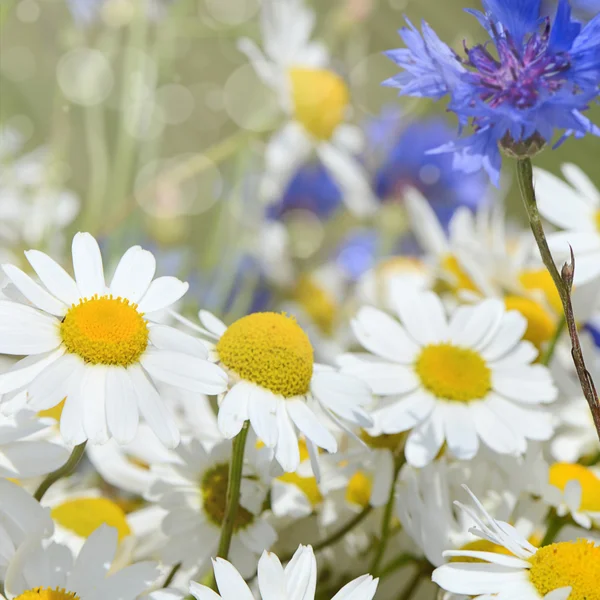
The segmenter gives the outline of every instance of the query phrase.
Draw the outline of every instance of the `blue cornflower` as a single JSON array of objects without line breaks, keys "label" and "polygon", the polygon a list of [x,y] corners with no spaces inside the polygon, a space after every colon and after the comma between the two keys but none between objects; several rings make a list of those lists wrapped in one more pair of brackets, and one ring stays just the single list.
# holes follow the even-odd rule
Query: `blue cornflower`
[{"label": "blue cornflower", "polygon": [[381,115],[367,123],[367,160],[374,157],[374,186],[377,196],[384,201],[402,200],[403,192],[409,187],[418,189],[430,203],[442,223],[448,223],[455,210],[461,205],[474,209],[486,200],[488,181],[482,171],[470,174],[465,174],[453,168],[453,160],[450,154],[430,154],[431,150],[456,140],[456,134],[443,118],[435,117],[410,122],[397,110],[385,109]]},{"label": "blue cornflower", "polygon": [[466,125],[472,125],[472,134],[440,147],[433,152],[453,152],[454,167],[470,173],[483,167],[498,186],[501,164],[500,146],[509,154],[520,156],[532,155],[552,139],[556,130],[563,130],[566,135],[581,137],[588,133],[600,136],[600,129],[582,114],[600,93],[600,15],[596,15],[585,27],[572,19],[570,6],[567,0],[560,0],[553,20],[541,15],[541,0],[481,0],[485,11],[466,10],[476,17],[489,34],[491,42],[469,48],[465,45],[465,57],[461,58],[442,41],[427,23],[423,22],[421,34],[410,22],[399,33],[408,48],[390,51],[386,54],[405,71],[386,81],[385,85],[401,88],[400,95],[432,98],[436,100],[448,95],[450,100],[447,108],[457,114],[461,132]]}]

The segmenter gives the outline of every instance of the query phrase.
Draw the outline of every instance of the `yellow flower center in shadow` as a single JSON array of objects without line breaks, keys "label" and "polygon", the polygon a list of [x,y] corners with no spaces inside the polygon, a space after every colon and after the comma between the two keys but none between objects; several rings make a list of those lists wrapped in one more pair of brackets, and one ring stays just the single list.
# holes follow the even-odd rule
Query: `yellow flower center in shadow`
[{"label": "yellow flower center in shadow", "polygon": [[470,277],[465,271],[459,263],[457,259],[454,255],[448,254],[442,258],[441,265],[442,270],[446,272],[452,285],[455,290],[461,290],[478,291],[477,287]]},{"label": "yellow flower center in shadow", "polygon": [[345,498],[348,503],[364,508],[369,505],[372,489],[372,478],[367,474],[361,471],[357,471],[350,479],[347,486]]},{"label": "yellow flower center in shadow", "polygon": [[561,542],[540,548],[534,556],[529,559],[531,566],[529,573],[530,579],[541,597],[554,590],[564,587],[571,587],[572,591],[568,600],[600,600],[600,547],[595,546],[591,541],[581,539],[575,542]]},{"label": "yellow flower center in shadow", "polygon": [[300,122],[309,133],[319,140],[329,140],[336,129],[344,120],[349,102],[349,91],[343,79],[333,72],[325,69],[293,68],[289,72],[290,77],[294,116],[296,120]]},{"label": "yellow flower center in shadow", "polygon": [[79,301],[80,303],[71,307],[60,326],[60,333],[64,344],[69,352],[79,356],[89,363],[95,364],[128,366],[138,361],[148,345],[148,327],[143,315],[137,311],[137,305],[131,303],[126,299],[109,296],[95,297]]},{"label": "yellow flower center in shadow", "polygon": [[[478,539],[462,546],[460,550],[484,552],[488,552],[510,556],[514,556],[510,551],[503,546],[494,543],[484,539]],[[477,558],[456,556],[458,557],[451,557],[449,562],[478,563],[486,563],[487,561]],[[531,544],[537,547],[540,544],[541,540],[538,536],[533,535],[528,540]]]},{"label": "yellow flower center in shadow", "polygon": [[131,530],[127,522],[125,513],[121,507],[107,498],[79,498],[68,500],[52,508],[51,517],[57,524],[83,538],[87,538],[99,527],[104,524],[113,527],[117,530],[119,541],[130,535]]},{"label": "yellow flower center in shadow", "polygon": [[306,276],[301,276],[294,292],[294,297],[322,332],[327,335],[331,335],[333,331],[337,306],[334,298],[321,286],[316,283],[313,278]]},{"label": "yellow flower center in shadow", "polygon": [[595,218],[597,231],[600,233],[600,211],[599,209],[596,213]]},{"label": "yellow flower center in shadow", "polygon": [[265,312],[252,314],[240,319],[231,325],[222,336],[216,347],[221,362],[239,377],[287,398],[304,394],[308,392],[313,371],[313,349],[307,336],[294,319],[283,314]]},{"label": "yellow flower center in shadow", "polygon": [[505,306],[507,310],[515,310],[521,313],[527,321],[527,327],[523,339],[527,340],[534,344],[536,348],[541,349],[544,343],[548,342],[553,336],[556,329],[556,322],[552,315],[539,303],[529,298],[518,296],[507,296],[505,299]]},{"label": "yellow flower center in shadow", "polygon": [[371,436],[365,431],[361,429],[360,437],[369,447],[376,449],[387,449],[393,451],[399,450],[404,444],[407,438],[407,433],[405,432],[390,434],[383,434],[376,436]]},{"label": "yellow flower center in shadow", "polygon": [[[215,465],[205,473],[200,485],[204,512],[208,520],[218,527],[221,527],[225,514],[226,501],[229,473],[229,463]],[[233,528],[234,532],[244,529],[254,521],[254,515],[240,505],[237,512]]]},{"label": "yellow flower center in shadow", "polygon": [[568,482],[574,480],[580,483],[582,491],[582,497],[580,510],[594,512],[600,512],[600,479],[589,469],[579,464],[559,463],[555,463],[550,467],[549,476],[549,483],[562,491],[564,491]]},{"label": "yellow flower center in shadow", "polygon": [[37,416],[41,418],[50,418],[54,419],[57,423],[60,422],[61,417],[65,402],[65,398],[63,400],[53,407],[49,409],[42,410],[37,413]]},{"label": "yellow flower center in shadow", "polygon": [[[296,486],[304,493],[313,507],[315,507],[321,503],[323,498],[318,486],[316,479],[314,476],[303,477],[293,472],[285,473],[277,479],[279,480]],[[303,462],[309,458],[309,456],[305,441],[301,439],[299,443],[300,461]]]},{"label": "yellow flower center in shadow", "polygon": [[61,588],[56,588],[54,589],[38,587],[25,591],[14,599],[17,600],[78,600],[81,598],[73,592],[69,592]]},{"label": "yellow flower center in shadow", "polygon": [[491,389],[491,373],[483,358],[476,351],[444,343],[431,345],[424,347],[416,362],[415,367],[423,385],[427,390],[440,399],[462,402],[467,402],[483,399]]},{"label": "yellow flower center in shadow", "polygon": [[555,285],[548,271],[544,268],[532,269],[521,272],[519,276],[519,280],[524,289],[530,291],[538,291],[542,293],[547,303],[556,314],[561,315],[563,311],[561,300]]}]

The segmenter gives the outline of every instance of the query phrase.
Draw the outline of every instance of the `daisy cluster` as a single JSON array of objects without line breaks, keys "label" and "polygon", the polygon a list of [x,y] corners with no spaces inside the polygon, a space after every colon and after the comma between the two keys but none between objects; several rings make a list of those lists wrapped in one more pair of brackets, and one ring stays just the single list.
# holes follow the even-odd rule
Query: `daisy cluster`
[{"label": "daisy cluster", "polygon": [[[458,55],[424,21],[420,32],[411,22],[399,32],[407,47],[388,53],[404,71],[386,82],[410,97],[449,98],[448,109],[459,118],[460,137],[442,117],[425,117],[391,107],[359,124],[349,86],[328,46],[318,38],[316,12],[303,0],[263,0],[254,27],[236,41],[238,54],[273,99],[272,129],[235,154],[227,188],[232,198],[197,238],[226,239],[230,252],[196,239],[164,249],[162,241],[178,237],[162,222],[160,235],[141,234],[146,219],[133,220],[126,200],[116,208],[121,219],[107,227],[97,206],[81,200],[59,173],[47,173],[52,154],[45,145],[34,150],[14,127],[0,133],[0,600],[373,600],[600,600],[600,435],[578,377],[572,342],[580,339],[589,379],[600,387],[600,192],[579,165],[563,161],[559,174],[534,167],[533,185],[548,247],[558,265],[574,260],[573,285],[559,292],[528,227],[512,215],[508,187],[488,188],[488,176],[500,183],[501,152],[526,162],[559,132],[568,138],[600,133],[584,113],[598,97],[600,87],[600,17],[592,2],[579,2],[575,17],[567,0],[544,5],[538,0],[482,0],[483,12],[471,10],[490,40]],[[132,22],[159,29],[179,3],[153,1],[137,7],[116,2],[70,0],[79,34],[130,10]],[[165,167],[153,190],[167,208],[177,201],[189,171],[208,169],[193,162]],[[128,188],[117,164],[116,190]],[[145,31],[132,27],[131,38],[140,44]],[[565,293],[576,318],[564,317]],[[87,124],[93,130],[98,107],[91,107]],[[356,16],[371,6],[349,2]],[[226,160],[229,143],[216,148]]]}]

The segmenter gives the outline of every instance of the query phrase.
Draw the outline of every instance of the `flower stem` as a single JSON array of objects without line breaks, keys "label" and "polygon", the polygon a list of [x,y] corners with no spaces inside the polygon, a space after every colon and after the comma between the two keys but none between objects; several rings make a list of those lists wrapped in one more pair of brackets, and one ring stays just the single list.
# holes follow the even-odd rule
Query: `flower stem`
[{"label": "flower stem", "polygon": [[575,267],[575,259],[571,248],[571,262],[565,264],[560,272],[555,264],[546,239],[537,205],[533,179],[532,163],[529,157],[517,160],[517,173],[519,185],[531,228],[543,261],[552,278],[560,296],[571,341],[572,347],[571,353],[582,389],[591,411],[597,432],[600,440],[600,404],[594,383],[586,367],[578,335],[571,299],[571,291]]},{"label": "flower stem", "polygon": [[411,578],[407,587],[403,591],[398,598],[398,600],[409,600],[413,596],[420,584],[422,580],[424,573],[422,568],[418,568]]},{"label": "flower stem", "polygon": [[75,446],[70,456],[64,465],[58,469],[48,474],[36,490],[34,497],[39,503],[45,494],[52,485],[62,478],[68,476],[75,470],[81,459],[84,453],[87,441]]},{"label": "flower stem", "polygon": [[381,580],[396,572],[399,569],[411,563],[416,563],[420,560],[413,554],[407,553],[403,553],[388,563],[387,565],[383,566],[379,574],[379,579]]},{"label": "flower stem", "polygon": [[386,548],[390,535],[391,524],[395,497],[395,487],[397,478],[404,461],[396,458],[393,478],[389,493],[389,497],[384,510],[381,527],[381,537],[369,571],[374,577],[379,575],[379,570]]},{"label": "flower stem", "polygon": [[239,505],[245,448],[249,427],[249,421],[246,421],[243,426],[240,432],[233,440],[232,457],[229,472],[225,512],[221,529],[221,535],[218,548],[217,556],[224,559],[228,558],[234,527]]},{"label": "flower stem", "polygon": [[548,527],[546,531],[545,535],[541,543],[540,542],[540,547],[546,546],[552,544],[556,539],[558,535],[562,529],[569,521],[569,519],[564,517],[559,517],[553,509],[548,520]]},{"label": "flower stem", "polygon": [[177,573],[180,569],[183,563],[179,562],[173,566],[164,582],[162,587],[165,588],[169,586],[172,582]]}]

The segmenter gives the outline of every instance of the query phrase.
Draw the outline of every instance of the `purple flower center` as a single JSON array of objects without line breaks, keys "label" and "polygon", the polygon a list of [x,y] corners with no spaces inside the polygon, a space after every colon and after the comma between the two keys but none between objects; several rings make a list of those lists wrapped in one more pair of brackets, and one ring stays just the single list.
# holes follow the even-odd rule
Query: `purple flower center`
[{"label": "purple flower center", "polygon": [[485,45],[478,45],[471,49],[465,47],[468,57],[467,65],[474,67],[478,72],[469,72],[470,81],[479,88],[481,99],[491,107],[495,108],[506,103],[519,109],[527,109],[533,107],[538,101],[540,95],[553,95],[568,81],[564,73],[570,68],[570,58],[567,52],[554,53],[548,50],[550,26],[548,21],[543,32],[532,34],[519,50],[510,35],[506,33],[501,35],[493,31],[498,58],[492,56]]}]

